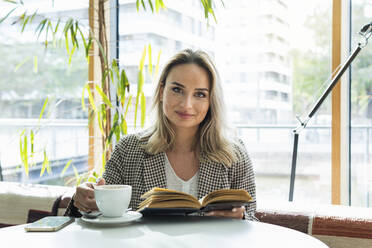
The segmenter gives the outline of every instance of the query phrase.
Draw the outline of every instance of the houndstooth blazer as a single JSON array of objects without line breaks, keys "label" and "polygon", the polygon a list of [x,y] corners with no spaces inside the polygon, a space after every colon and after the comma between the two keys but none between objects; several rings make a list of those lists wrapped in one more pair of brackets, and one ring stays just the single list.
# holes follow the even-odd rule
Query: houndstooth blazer
[{"label": "houndstooth blazer", "polygon": [[[105,167],[105,171],[103,177],[107,184],[124,184],[132,186],[132,198],[129,206],[135,211],[141,201],[140,196],[154,187],[166,188],[165,159],[164,153],[152,155],[147,153],[142,147],[148,140],[141,138],[141,134],[132,134],[123,137],[116,146],[112,155]],[[238,189],[244,189],[248,191],[255,202],[256,196],[254,174],[251,162],[242,142],[240,146],[236,145],[236,151],[241,159],[235,163],[231,167],[227,167],[220,163],[213,162],[207,159],[200,159],[199,168],[198,197],[201,198],[205,195],[214,190],[227,188]],[[254,215],[256,208],[256,202],[246,206],[246,210],[245,219],[255,219]],[[73,199],[70,203],[65,215],[79,217],[79,213],[73,205]]]}]

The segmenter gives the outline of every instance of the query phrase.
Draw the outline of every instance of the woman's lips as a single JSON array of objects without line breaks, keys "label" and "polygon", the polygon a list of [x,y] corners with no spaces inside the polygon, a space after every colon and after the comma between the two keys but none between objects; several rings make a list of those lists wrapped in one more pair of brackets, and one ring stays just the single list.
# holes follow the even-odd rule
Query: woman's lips
[{"label": "woman's lips", "polygon": [[179,116],[180,118],[184,119],[188,119],[192,117],[194,115],[187,113],[181,112],[177,112],[176,110],[176,112]]}]

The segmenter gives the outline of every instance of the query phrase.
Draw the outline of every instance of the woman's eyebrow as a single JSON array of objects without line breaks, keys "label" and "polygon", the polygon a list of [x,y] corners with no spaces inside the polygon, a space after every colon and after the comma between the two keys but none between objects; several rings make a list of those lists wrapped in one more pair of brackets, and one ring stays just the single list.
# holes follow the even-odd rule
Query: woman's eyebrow
[{"label": "woman's eyebrow", "polygon": [[184,85],[177,82],[171,82],[171,84],[173,84],[183,88],[185,88],[185,86]]},{"label": "woman's eyebrow", "polygon": [[209,89],[205,88],[196,88],[195,90],[201,91],[205,91],[209,92]]},{"label": "woman's eyebrow", "polygon": [[[170,84],[176,85],[182,88],[186,88],[183,84],[176,82],[171,82]],[[209,92],[209,89],[207,88],[195,88],[195,90],[200,91],[205,91]]]}]

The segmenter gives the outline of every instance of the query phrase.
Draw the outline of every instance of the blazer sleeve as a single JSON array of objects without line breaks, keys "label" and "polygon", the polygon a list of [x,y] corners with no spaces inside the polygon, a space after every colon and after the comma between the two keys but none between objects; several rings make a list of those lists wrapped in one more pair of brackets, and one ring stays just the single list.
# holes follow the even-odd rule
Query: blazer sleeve
[{"label": "blazer sleeve", "polygon": [[106,164],[105,166],[105,170],[102,177],[106,180],[106,184],[124,184],[123,176],[123,172],[120,171],[120,169],[124,169],[122,165],[123,163],[123,158],[126,152],[126,139],[121,139],[119,143],[116,145],[114,150],[109,160]]},{"label": "blazer sleeve", "polygon": [[245,219],[258,221],[255,216],[256,208],[256,191],[255,178],[252,163],[250,158],[246,150],[243,142],[239,141],[240,145],[237,146],[237,154],[239,159],[233,166],[233,175],[231,184],[231,188],[240,189],[244,189],[253,197],[253,202],[247,205],[246,208]]},{"label": "blazer sleeve", "polygon": [[[118,168],[122,161],[122,157],[125,152],[125,139],[122,139],[115,147],[114,151],[105,166],[105,171],[103,175],[104,180],[105,178],[106,184],[122,184],[122,177],[120,172]],[[74,205],[74,201],[73,197],[72,197],[64,214],[65,216],[69,216],[78,218],[82,216],[78,209]]]}]

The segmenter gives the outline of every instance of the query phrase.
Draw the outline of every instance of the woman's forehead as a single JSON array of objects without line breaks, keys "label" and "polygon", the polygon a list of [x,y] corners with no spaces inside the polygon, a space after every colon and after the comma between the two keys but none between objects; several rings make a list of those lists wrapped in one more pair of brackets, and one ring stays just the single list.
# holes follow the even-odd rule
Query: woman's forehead
[{"label": "woman's forehead", "polygon": [[204,68],[199,66],[195,64],[180,64],[182,65],[177,65],[175,66],[170,70],[166,79],[166,83],[170,83],[175,82],[182,84],[186,87],[189,86],[201,87],[209,89],[210,85],[209,84],[209,80],[208,73]]}]

